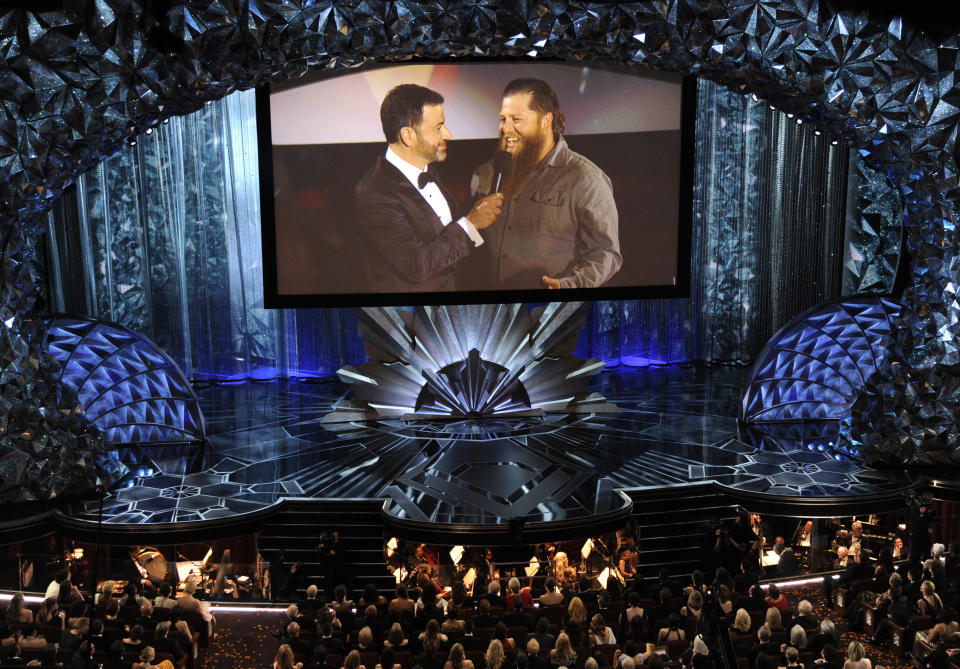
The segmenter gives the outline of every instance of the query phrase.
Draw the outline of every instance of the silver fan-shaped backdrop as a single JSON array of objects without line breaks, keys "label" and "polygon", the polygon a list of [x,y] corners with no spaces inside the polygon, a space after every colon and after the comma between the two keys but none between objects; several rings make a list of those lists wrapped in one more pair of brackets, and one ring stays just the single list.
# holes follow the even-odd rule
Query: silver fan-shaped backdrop
[{"label": "silver fan-shaped backdrop", "polygon": [[568,302],[530,308],[524,304],[428,306],[414,308],[376,307],[359,309],[360,331],[370,360],[357,367],[346,366],[337,371],[339,378],[353,388],[353,397],[342,399],[324,419],[326,423],[390,418],[439,420],[472,417],[542,415],[547,412],[595,413],[620,413],[616,406],[588,388],[589,379],[603,369],[604,363],[597,359],[585,360],[572,355],[585,320],[583,302]]}]

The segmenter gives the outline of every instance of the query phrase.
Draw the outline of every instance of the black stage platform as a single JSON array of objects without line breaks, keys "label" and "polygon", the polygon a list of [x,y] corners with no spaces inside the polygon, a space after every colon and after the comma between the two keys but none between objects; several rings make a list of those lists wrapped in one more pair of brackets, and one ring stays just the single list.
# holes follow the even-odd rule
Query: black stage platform
[{"label": "black stage platform", "polygon": [[[208,386],[197,390],[207,423],[208,442],[204,447],[124,450],[121,455],[133,473],[105,496],[103,511],[104,531],[134,524],[147,531],[175,524],[222,523],[258,515],[265,518],[282,499],[384,499],[384,520],[388,524],[430,524],[461,530],[515,522],[589,527],[630,515],[630,491],[711,482],[746,500],[776,502],[787,513],[787,507],[808,504],[840,514],[845,502],[889,498],[902,508],[902,492],[926,483],[899,471],[874,471],[849,454],[833,450],[834,424],[785,425],[768,435],[742,429],[735,417],[747,371],[741,367],[674,367],[608,370],[594,379],[594,387],[622,410],[620,415],[552,415],[547,417],[444,422],[385,421],[322,426],[321,419],[348,390],[339,383],[282,382]],[[76,525],[94,524],[98,518],[97,500],[71,507],[69,520]],[[765,513],[778,513],[778,507],[766,505]]]}]

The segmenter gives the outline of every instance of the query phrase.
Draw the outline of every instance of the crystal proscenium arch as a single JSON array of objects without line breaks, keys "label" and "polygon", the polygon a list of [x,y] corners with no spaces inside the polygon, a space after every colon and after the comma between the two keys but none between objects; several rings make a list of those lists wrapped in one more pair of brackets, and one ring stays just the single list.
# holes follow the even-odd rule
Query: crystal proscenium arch
[{"label": "crystal proscenium arch", "polygon": [[856,296],[827,302],[804,312],[783,327],[767,344],[754,364],[741,404],[741,419],[748,423],[789,422],[819,420],[838,421],[853,404],[868,381],[884,367],[888,340],[900,306],[887,296]]},{"label": "crystal proscenium arch", "polygon": [[[836,137],[855,141],[866,163],[887,172],[904,195],[910,248],[914,249],[913,286],[902,296],[902,326],[894,340],[889,365],[872,382],[868,397],[893,399],[868,403],[851,420],[850,437],[891,453],[935,451],[939,460],[960,460],[960,381],[952,383],[954,366],[960,363],[960,308],[953,296],[960,271],[956,226],[958,193],[954,155],[960,111],[954,103],[960,92],[960,42],[955,34],[938,42],[921,28],[867,9],[806,0],[722,4],[688,0],[607,4],[576,2],[546,3],[388,0],[304,5],[296,0],[227,5],[216,0],[176,1],[160,16],[126,0],[102,0],[91,13],[87,2],[59,12],[8,12],[0,36],[8,48],[0,76],[11,92],[0,129],[0,198],[4,203],[4,232],[17,227],[26,247],[5,250],[1,321],[7,326],[6,355],[21,361],[39,356],[41,344],[23,324],[34,311],[41,276],[30,269],[44,222],[39,216],[73,179],[164,118],[193,111],[207,101],[278,78],[297,77],[314,68],[347,68],[368,62],[471,57],[556,58],[581,61],[608,60],[707,77],[742,92],[755,95]],[[27,379],[3,389],[8,402],[37,402]]]},{"label": "crystal proscenium arch", "polygon": [[103,432],[109,442],[115,445],[202,442],[204,438],[204,420],[193,388],[174,362],[146,337],[115,324],[82,317],[58,315],[49,322],[46,351],[60,362],[59,382],[74,392],[87,419]]}]

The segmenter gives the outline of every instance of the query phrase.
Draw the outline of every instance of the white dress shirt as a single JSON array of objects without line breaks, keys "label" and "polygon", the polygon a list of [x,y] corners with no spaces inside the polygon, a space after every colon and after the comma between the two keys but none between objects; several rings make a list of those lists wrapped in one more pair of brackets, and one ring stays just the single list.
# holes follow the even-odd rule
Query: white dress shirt
[{"label": "white dress shirt", "polygon": [[[418,180],[420,173],[427,172],[407,162],[398,155],[388,146],[385,159],[399,169],[431,207],[440,219],[445,228],[452,220],[452,214],[448,203],[436,182],[432,181],[421,190],[418,185]],[[460,217],[456,222],[472,240],[475,247],[479,247],[485,241],[473,224],[465,217]]]}]

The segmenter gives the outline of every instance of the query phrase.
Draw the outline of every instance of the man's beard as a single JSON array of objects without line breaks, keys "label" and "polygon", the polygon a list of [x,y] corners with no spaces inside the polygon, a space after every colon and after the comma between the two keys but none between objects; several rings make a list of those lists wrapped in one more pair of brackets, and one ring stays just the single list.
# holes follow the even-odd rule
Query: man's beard
[{"label": "man's beard", "polygon": [[[539,157],[546,142],[544,134],[539,132],[534,135],[528,136],[520,136],[519,148],[512,158],[510,166],[503,176],[503,191],[505,200],[510,200],[522,186],[526,178],[539,162]],[[499,150],[506,150],[506,138],[501,134]]]},{"label": "man's beard", "polygon": [[442,141],[437,144],[429,144],[422,136],[418,134],[418,139],[417,154],[425,160],[428,165],[434,162],[441,162],[445,160],[447,156],[446,142]]}]

